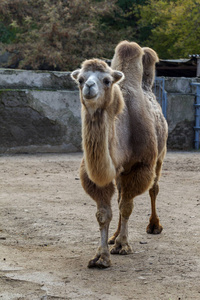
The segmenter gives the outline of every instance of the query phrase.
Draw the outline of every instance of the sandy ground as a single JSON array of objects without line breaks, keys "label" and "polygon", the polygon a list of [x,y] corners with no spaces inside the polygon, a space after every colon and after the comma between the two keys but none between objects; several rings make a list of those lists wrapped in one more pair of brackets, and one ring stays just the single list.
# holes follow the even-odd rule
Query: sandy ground
[{"label": "sandy ground", "polygon": [[[128,299],[151,300],[200,299],[200,152],[186,153],[169,152],[164,163],[163,174],[160,183],[160,191],[158,199],[158,213],[164,229],[160,235],[147,235],[145,231],[148,221],[150,210],[150,201],[147,193],[135,199],[134,211],[130,219],[129,239],[135,253],[128,256],[111,255],[112,267],[104,270],[92,269],[87,268],[88,261],[95,253],[99,240],[99,231],[95,215],[96,205],[82,189],[79,178],[79,166],[82,154],[4,156],[0,156],[0,299],[32,299],[61,299],[124,300]],[[113,210],[113,217],[109,233],[113,233],[117,224],[118,214],[116,195],[112,202]]]}]

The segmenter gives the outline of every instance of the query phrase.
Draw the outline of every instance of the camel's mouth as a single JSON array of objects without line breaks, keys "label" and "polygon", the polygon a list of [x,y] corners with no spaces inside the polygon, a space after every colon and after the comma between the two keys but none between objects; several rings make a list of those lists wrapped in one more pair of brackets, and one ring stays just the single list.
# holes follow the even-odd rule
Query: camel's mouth
[{"label": "camel's mouth", "polygon": [[93,95],[95,94],[85,94],[87,95],[83,95],[85,101],[86,100],[94,100],[96,98],[97,94]]}]

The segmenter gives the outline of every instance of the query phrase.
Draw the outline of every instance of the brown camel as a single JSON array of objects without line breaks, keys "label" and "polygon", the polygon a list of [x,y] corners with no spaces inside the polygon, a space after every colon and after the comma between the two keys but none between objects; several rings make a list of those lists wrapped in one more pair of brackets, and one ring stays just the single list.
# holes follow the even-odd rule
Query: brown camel
[{"label": "brown camel", "polygon": [[[105,268],[111,266],[110,254],[130,254],[132,250],[128,242],[128,220],[133,208],[133,199],[148,190],[150,195],[152,211],[149,224],[146,232],[157,234],[163,230],[156,212],[156,197],[159,191],[158,180],[160,175],[163,159],[166,153],[167,125],[160,108],[151,91],[154,75],[155,64],[158,55],[151,49],[147,48],[142,49],[137,43],[124,41],[116,47],[111,69],[104,61],[96,59],[87,60],[82,64],[82,68],[72,72],[72,77],[78,82],[80,91],[80,98],[82,106],[82,142],[84,154],[80,169],[80,176],[82,185],[85,190],[97,203],[97,211],[96,215],[100,228],[101,242],[94,258],[89,261],[88,267],[94,267]],[[108,229],[112,217],[111,200],[114,193],[114,179],[119,193],[118,199],[120,215],[118,228],[115,234],[110,238],[109,243],[113,244],[109,253],[108,244]]]}]

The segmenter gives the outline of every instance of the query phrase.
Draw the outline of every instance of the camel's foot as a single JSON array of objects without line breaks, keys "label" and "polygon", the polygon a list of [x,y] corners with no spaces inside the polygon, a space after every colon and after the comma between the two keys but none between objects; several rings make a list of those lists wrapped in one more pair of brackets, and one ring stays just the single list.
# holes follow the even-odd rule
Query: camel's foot
[{"label": "camel's foot", "polygon": [[128,243],[122,244],[118,242],[116,242],[112,247],[111,245],[110,252],[111,254],[115,254],[124,255],[132,254],[133,252],[131,247]]},{"label": "camel's foot", "polygon": [[147,226],[146,231],[148,234],[160,234],[162,232],[163,228],[161,224],[159,223],[159,219],[157,219],[156,222],[153,222],[151,219],[149,225]]},{"label": "camel's foot", "polygon": [[88,264],[88,268],[107,268],[111,266],[111,260],[107,257],[103,257],[103,255],[99,256],[100,255],[96,256],[92,259],[90,260]]},{"label": "camel's foot", "polygon": [[107,268],[111,266],[111,264],[110,255],[108,251],[101,253],[100,255],[99,251],[94,258],[90,260],[88,264],[88,268]]}]

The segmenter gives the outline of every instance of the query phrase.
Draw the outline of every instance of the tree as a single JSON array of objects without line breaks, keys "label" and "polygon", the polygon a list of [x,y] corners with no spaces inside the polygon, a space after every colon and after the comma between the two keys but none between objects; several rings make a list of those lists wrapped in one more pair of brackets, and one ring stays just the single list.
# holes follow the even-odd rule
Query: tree
[{"label": "tree", "polygon": [[196,53],[200,53],[200,0],[157,0],[159,1],[149,0],[148,5],[140,8],[141,18],[138,23],[141,30],[147,28],[149,32],[149,36],[143,43],[155,49],[161,58],[175,58],[188,57],[189,54]]},{"label": "tree", "polygon": [[99,22],[100,18],[109,18],[112,14],[113,10],[117,9],[115,5],[116,0],[104,0],[100,1],[84,0],[62,0],[58,1],[54,0],[2,0],[0,6],[0,21],[8,28],[13,28],[17,29],[15,39],[12,45],[6,45],[8,50],[16,53],[19,61],[19,68],[34,69],[71,70],[79,66],[84,59],[94,57],[109,57],[114,50],[115,46],[122,37],[120,30],[113,32],[108,32],[106,27]]},{"label": "tree", "polygon": [[200,0],[81,0],[0,0],[0,48],[4,48],[13,53],[12,58],[15,62],[18,68],[32,69],[63,70],[71,70],[80,66],[81,62],[86,59],[94,57],[103,58],[112,58],[117,43],[125,39],[138,42],[142,46],[148,46],[156,50],[161,58],[173,58],[188,57],[188,54],[196,53],[200,53]]},{"label": "tree", "polygon": [[13,53],[12,58],[17,63],[19,68],[33,69],[70,70],[79,66],[84,59],[93,57],[106,58],[112,58],[115,46],[123,39],[133,40],[139,42],[142,35],[138,30],[137,22],[139,17],[138,5],[145,5],[148,0],[52,0],[1,0],[0,5],[0,33],[2,33],[0,40],[6,49]]}]

